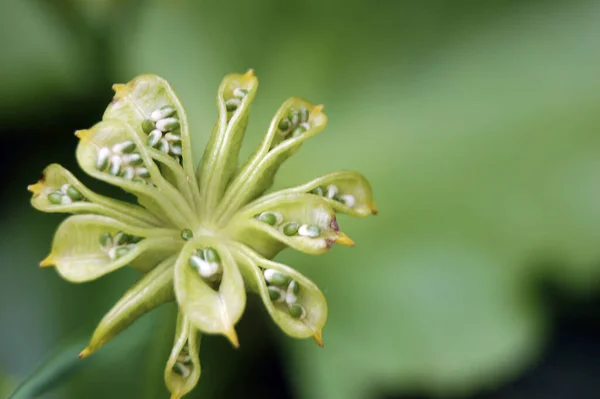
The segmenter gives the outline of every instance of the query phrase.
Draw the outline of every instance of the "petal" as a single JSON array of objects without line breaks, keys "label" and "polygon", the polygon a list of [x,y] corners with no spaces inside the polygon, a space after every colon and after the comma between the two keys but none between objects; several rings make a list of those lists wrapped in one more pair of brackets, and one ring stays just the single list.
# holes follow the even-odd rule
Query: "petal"
[{"label": "petal", "polygon": [[305,184],[271,193],[260,199],[267,201],[272,198],[293,193],[310,193],[318,195],[323,198],[332,206],[335,211],[357,217],[363,217],[377,214],[378,212],[373,201],[372,191],[369,182],[362,174],[352,171],[337,171],[317,178]]},{"label": "petal", "polygon": [[[249,115],[250,107],[258,87],[258,81],[251,70],[244,75],[238,74],[227,75],[222,82],[218,90],[217,103],[219,111],[219,117],[210,139],[206,147],[198,173],[200,192],[203,203],[200,214],[207,217],[212,217],[211,211],[215,209],[222,197],[227,185],[237,168],[238,164],[238,155],[246,128]],[[235,109],[234,111],[230,105],[233,100]]]},{"label": "petal", "polygon": [[[44,212],[72,213],[77,214],[89,213],[107,216],[118,219],[126,223],[142,227],[148,227],[160,225],[160,220],[139,206],[100,195],[90,190],[86,187],[67,170],[58,164],[52,164],[45,168],[41,179],[35,184],[29,186],[28,188],[33,194],[31,202],[34,208]],[[81,199],[72,199],[66,191],[73,188],[81,195]],[[57,204],[54,196],[69,197]],[[50,202],[49,195],[54,201]]]},{"label": "petal", "polygon": [[[104,216],[94,215],[76,215],[68,218],[58,227],[53,240],[51,253],[40,265],[47,266],[55,265],[60,275],[67,280],[74,282],[81,282],[93,280],[126,265],[130,265],[138,270],[145,271],[154,266],[161,260],[178,250],[183,242],[173,230],[135,227]],[[118,232],[123,232],[131,236],[143,238],[137,242],[132,239],[119,245],[102,246],[101,240],[106,233],[116,238]],[[127,249],[119,251],[122,247]]]},{"label": "petal", "polygon": [[[80,140],[76,153],[77,160],[85,172],[98,179],[117,186],[137,196],[139,203],[162,220],[173,224],[180,228],[187,227],[190,219],[195,220],[195,214],[177,190],[168,182],[164,178],[152,159],[145,145],[131,127],[117,120],[100,122],[90,129],[76,132]],[[114,164],[105,165],[99,168],[102,151],[113,151],[114,147],[127,142],[134,143],[135,147],[133,154],[139,154],[141,161],[135,168],[142,167],[146,169],[149,175],[149,179],[139,177],[138,182],[126,176],[115,176],[109,172]],[[119,157],[119,155],[110,155],[110,160],[114,156]]]},{"label": "petal", "polygon": [[163,261],[144,276],[132,287],[124,295],[103,318],[95,330],[89,344],[80,354],[80,358],[89,356],[111,339],[135,322],[140,317],[162,304],[174,300],[173,281],[173,267],[176,259],[174,255]]},{"label": "petal", "polygon": [[[340,232],[338,226],[334,210],[324,199],[314,195],[299,193],[289,193],[271,197],[266,200],[260,199],[248,205],[238,212],[231,221],[228,228],[231,236],[251,247],[264,256],[270,258],[287,246],[306,253],[317,254],[325,252],[335,243],[354,245],[352,241],[344,234]],[[257,218],[262,214],[267,212],[277,215],[278,220],[273,226]],[[316,226],[320,233],[314,237],[302,235],[301,226]],[[297,232],[290,234],[287,229],[295,223]]]},{"label": "petal", "polygon": [[[222,225],[241,207],[258,196],[272,185],[275,174],[284,161],[299,150],[303,142],[324,129],[327,123],[327,118],[321,105],[315,106],[299,98],[291,98],[282,105],[273,119],[268,132],[260,146],[235,176],[228,188],[217,210],[218,220]],[[298,136],[291,134],[282,137],[279,127],[280,122],[293,110],[305,109],[308,111],[307,130]]]},{"label": "petal", "polygon": [[[183,248],[176,263],[175,270],[175,294],[181,310],[194,326],[204,333],[223,334],[237,347],[238,341],[234,326],[241,316],[245,307],[246,296],[242,278],[233,258],[228,249],[220,243],[218,239],[202,236],[189,241]],[[203,249],[208,247],[215,248],[221,259],[222,277],[217,290],[212,287],[188,264],[194,250]]]},{"label": "petal", "polygon": [[152,120],[153,112],[171,106],[175,113],[171,116],[178,119],[180,126],[176,131],[181,137],[183,171],[178,162],[163,152],[153,149],[149,150],[150,154],[165,167],[160,168],[167,179],[183,193],[191,206],[196,206],[200,204],[194,170],[194,165],[191,148],[189,129],[186,112],[171,86],[166,80],[158,76],[150,74],[145,74],[137,77],[126,84],[117,84],[112,87],[115,92],[114,99],[107,108],[103,116],[103,120],[115,119],[126,123],[133,128],[145,144],[148,139],[148,134],[141,128],[144,121]]},{"label": "petal", "polygon": [[[233,253],[240,267],[245,281],[249,287],[259,294],[269,313],[277,325],[287,334],[296,338],[303,338],[312,337],[322,346],[321,334],[327,318],[327,306],[325,298],[317,286],[311,281],[293,269],[283,264],[264,259],[249,248],[236,243]],[[264,275],[264,269],[272,269],[297,282],[300,288],[296,296],[297,302],[305,309],[305,315],[301,318],[292,317],[285,302],[276,303],[270,298]]]},{"label": "petal", "polygon": [[183,314],[179,313],[178,316],[174,344],[165,368],[164,376],[166,385],[171,394],[171,399],[178,399],[190,392],[196,385],[200,377],[201,371],[199,356],[199,350],[201,335],[198,331]]}]

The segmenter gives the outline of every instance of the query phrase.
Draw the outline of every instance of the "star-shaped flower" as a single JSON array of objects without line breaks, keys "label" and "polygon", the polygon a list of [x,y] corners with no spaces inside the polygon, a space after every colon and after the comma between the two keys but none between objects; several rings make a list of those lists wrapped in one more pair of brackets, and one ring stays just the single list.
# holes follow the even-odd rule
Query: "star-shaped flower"
[{"label": "star-shaped flower", "polygon": [[265,137],[253,155],[243,165],[238,165],[238,156],[258,82],[253,73],[227,75],[218,89],[217,103],[219,116],[199,167],[195,170],[191,150],[189,127],[184,109],[170,85],[156,75],[142,75],[125,84],[114,85],[115,95],[99,123],[89,129],[75,132],[80,141],[75,154],[79,165],[90,176],[121,188],[136,197],[139,205],[106,197],[91,191],[60,165],[52,164],[45,169],[41,181],[27,188],[33,192],[32,205],[40,211],[74,213],[57,228],[50,253],[40,266],[54,266],[64,279],[74,282],[90,281],[127,265],[144,274],[104,317],[80,357],[87,357],[145,313],[165,302],[177,300],[179,310],[174,344],[165,369],[166,384],[174,399],[183,396],[196,385],[200,375],[199,346],[201,334],[223,334],[237,348],[238,340],[234,327],[245,309],[246,290],[259,294],[275,323],[288,335],[298,338],[312,337],[322,346],[321,333],[327,317],[326,299],[314,283],[290,267],[271,260],[278,252],[288,247],[310,254],[324,253],[335,244],[355,245],[339,228],[336,219],[337,212],[360,217],[376,214],[369,184],[362,175],[351,171],[333,172],[301,185],[266,194],[281,164],[299,150],[302,143],[325,128],[327,120],[322,107],[297,98],[288,99],[278,110]]}]

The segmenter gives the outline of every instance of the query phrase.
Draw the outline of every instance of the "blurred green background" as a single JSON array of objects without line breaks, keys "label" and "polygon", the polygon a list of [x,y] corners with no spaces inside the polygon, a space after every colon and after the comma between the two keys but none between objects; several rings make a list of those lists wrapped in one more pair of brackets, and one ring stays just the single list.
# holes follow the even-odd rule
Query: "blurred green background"
[{"label": "blurred green background", "polygon": [[357,169],[371,180],[380,214],[364,220],[340,219],[341,226],[357,243],[355,248],[337,248],[321,257],[285,252],[277,258],[298,268],[318,284],[328,299],[330,317],[324,331],[325,348],[288,338],[275,327],[255,297],[239,325],[241,348],[235,351],[222,337],[205,337],[201,347],[202,378],[190,398],[281,398],[372,399],[395,398],[600,398],[600,91],[600,2],[563,0],[461,1],[254,1],[250,2],[105,0],[3,0],[0,7],[0,154],[2,183],[0,194],[0,397],[6,397],[44,360],[59,352],[36,377],[51,383],[42,398],[167,398],[161,374],[169,351],[173,306],[162,306],[90,358],[62,368],[84,346],[96,323],[138,276],[128,269],[89,284],[75,285],[62,281],[53,270],[39,270],[37,264],[48,252],[53,232],[62,217],[33,211],[26,188],[51,161],[66,165],[95,190],[120,195],[116,189],[89,182],[75,164],[73,131],[97,123],[112,96],[111,83],[128,81],[139,73],[157,73],[170,81],[188,110],[197,162],[216,118],[215,94],[223,75],[255,68],[260,83],[242,156],[248,155],[259,141],[279,104],[294,94],[325,105],[330,126],[310,142],[278,174],[276,187],[297,184],[336,169]]}]

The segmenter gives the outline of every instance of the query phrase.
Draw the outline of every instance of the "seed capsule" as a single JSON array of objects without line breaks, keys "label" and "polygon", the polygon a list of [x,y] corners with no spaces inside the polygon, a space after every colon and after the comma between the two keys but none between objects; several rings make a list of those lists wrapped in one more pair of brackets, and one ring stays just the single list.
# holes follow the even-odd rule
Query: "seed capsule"
[{"label": "seed capsule", "polygon": [[183,229],[181,232],[181,238],[186,241],[191,239],[192,237],[193,239],[193,232],[189,229]]},{"label": "seed capsule", "polygon": [[144,133],[148,134],[153,130],[155,129],[155,125],[154,121],[147,119],[146,119],[142,121],[142,129]]},{"label": "seed capsule", "polygon": [[181,141],[181,135],[179,134],[169,133],[167,133],[163,136],[169,141]]},{"label": "seed capsule", "polygon": [[156,130],[153,130],[149,133],[147,141],[147,145],[151,147],[155,147],[158,144],[162,137],[162,133],[160,130],[154,129]]},{"label": "seed capsule", "polygon": [[103,170],[108,166],[110,154],[111,154],[110,149],[106,147],[101,147],[98,151],[96,164],[96,168],[99,170]]},{"label": "seed capsule", "polygon": [[159,120],[156,124],[156,128],[161,131],[166,132],[177,130],[180,126],[180,121],[176,118],[170,117],[172,118],[167,118]]},{"label": "seed capsule", "polygon": [[73,200],[72,202],[71,198],[66,195],[63,195],[61,199],[60,205],[68,205],[72,204]]},{"label": "seed capsule", "polygon": [[214,248],[210,247],[208,247],[204,249],[204,259],[209,262],[216,262],[216,263],[220,262],[220,258],[217,252]]},{"label": "seed capsule", "polygon": [[121,157],[118,155],[113,155],[110,159],[109,175],[110,174],[114,176],[118,176],[119,175],[121,171],[122,161]]},{"label": "seed capsule", "polygon": [[126,254],[133,248],[128,245],[126,246],[117,247],[115,253],[115,259],[118,259],[126,255]]},{"label": "seed capsule", "polygon": [[115,234],[114,239],[113,241],[114,245],[122,245],[128,242],[129,236],[125,233],[121,231],[120,231]]},{"label": "seed capsule", "polygon": [[296,223],[295,223],[292,222],[285,225],[282,230],[285,235],[288,236],[293,236],[298,233],[299,227],[300,226]]},{"label": "seed capsule", "polygon": [[75,188],[73,186],[69,186],[66,191],[66,194],[74,201],[80,201],[82,198],[83,200],[83,195]]},{"label": "seed capsule", "polygon": [[240,98],[244,98],[248,93],[249,92],[245,89],[241,88],[237,88],[233,90],[233,95],[236,97]]},{"label": "seed capsule", "polygon": [[273,269],[265,269],[263,273],[266,281],[271,284],[280,286],[284,286],[288,284],[290,280],[290,278],[280,273]]},{"label": "seed capsule", "polygon": [[321,234],[321,230],[318,226],[314,225],[310,225],[304,224],[299,227],[298,232],[299,235],[312,238],[317,237]]},{"label": "seed capsule", "polygon": [[290,316],[297,319],[299,318],[303,318],[305,315],[305,311],[303,307],[299,304],[296,303],[289,306],[289,312]]},{"label": "seed capsule", "polygon": [[61,204],[61,201],[63,196],[62,192],[58,191],[54,191],[47,195],[47,197],[49,202],[55,205],[57,205]]},{"label": "seed capsule", "polygon": [[232,112],[237,110],[237,109],[241,104],[241,103],[240,99],[236,98],[232,98],[225,101],[226,109],[228,112]]},{"label": "seed capsule", "polygon": [[290,109],[288,113],[288,118],[290,121],[292,125],[297,125],[299,121],[299,116],[297,111],[293,109]]},{"label": "seed capsule", "polygon": [[154,111],[151,113],[150,119],[153,121],[157,122],[161,120],[172,116],[175,115],[176,111],[174,107],[167,105],[164,106]]},{"label": "seed capsule", "polygon": [[188,365],[192,364],[192,360],[190,356],[189,355],[185,353],[182,353],[177,356],[177,362],[182,364],[184,365]]},{"label": "seed capsule", "polygon": [[130,153],[134,151],[136,147],[136,144],[132,141],[128,140],[114,145],[112,149],[113,149],[113,152],[118,153]]}]

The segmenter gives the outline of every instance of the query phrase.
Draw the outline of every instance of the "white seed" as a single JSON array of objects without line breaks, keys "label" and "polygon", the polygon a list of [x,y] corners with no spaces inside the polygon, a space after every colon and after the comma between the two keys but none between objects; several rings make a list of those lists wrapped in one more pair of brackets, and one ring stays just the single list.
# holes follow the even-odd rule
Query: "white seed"
[{"label": "white seed", "polygon": [[167,133],[163,136],[169,141],[181,141],[181,135],[179,134],[169,133]]},{"label": "white seed", "polygon": [[144,162],[142,158],[140,153],[133,153],[131,154],[127,154],[122,157],[123,162],[130,165],[138,165]]},{"label": "white seed", "polygon": [[158,144],[158,148],[161,152],[168,153],[169,151],[169,143],[165,138],[161,138]]},{"label": "white seed", "polygon": [[339,191],[336,185],[330,185],[328,186],[327,187],[327,198],[333,199],[338,193]]},{"label": "white seed", "polygon": [[155,147],[159,142],[159,141],[162,137],[162,133],[160,130],[154,129],[156,130],[151,131],[148,136],[147,145],[151,147]]},{"label": "white seed", "polygon": [[69,205],[73,202],[71,198],[66,195],[63,195],[61,199],[61,205]]},{"label": "white seed", "polygon": [[110,165],[109,172],[110,174],[115,176],[119,175],[121,169],[122,163],[122,158],[118,155],[113,155],[110,159]]},{"label": "white seed", "polygon": [[69,184],[63,184],[60,189],[60,190],[63,194],[67,194],[67,191],[70,186]]},{"label": "white seed", "polygon": [[109,148],[105,147],[101,147],[98,151],[97,159],[96,164],[96,168],[100,170],[104,170],[108,165],[108,160],[110,156],[111,152]]},{"label": "white seed", "polygon": [[320,235],[320,228],[317,226],[304,224],[299,227],[298,232],[299,235],[312,238],[316,237]]},{"label": "white seed", "polygon": [[164,119],[173,115],[174,115],[176,111],[173,107],[166,106],[161,108],[160,108],[153,111],[150,116],[150,119],[154,121],[154,122],[158,122],[159,120]]},{"label": "white seed", "polygon": [[247,94],[247,90],[241,88],[237,88],[233,90],[233,95],[236,97],[240,98],[244,98]]},{"label": "white seed", "polygon": [[170,117],[171,118],[168,118],[162,119],[156,122],[156,128],[164,132],[166,132],[173,131],[178,129],[180,125],[178,120],[179,119]]},{"label": "white seed", "polygon": [[285,300],[288,305],[291,305],[297,302],[297,297],[292,293],[288,291],[285,296]]},{"label": "white seed", "polygon": [[132,152],[135,148],[135,143],[132,141],[128,140],[120,143],[115,144],[112,148],[113,152],[121,154],[122,153],[128,153]]},{"label": "white seed", "polygon": [[346,195],[341,195],[339,198],[342,203],[347,206],[350,207],[354,206],[356,201],[354,196],[349,194],[344,194]]},{"label": "white seed", "polygon": [[134,178],[135,176],[135,169],[131,166],[127,166],[124,170],[122,176],[124,178],[128,180],[130,180]]},{"label": "white seed", "polygon": [[181,155],[182,153],[182,149],[181,142],[172,142],[170,145],[170,153],[174,155]]},{"label": "white seed", "polygon": [[112,247],[107,253],[110,259],[112,260],[116,259],[116,251],[118,247]]},{"label": "white seed", "polygon": [[307,130],[310,130],[311,126],[308,122],[304,122],[299,125],[302,126]]},{"label": "white seed", "polygon": [[135,169],[135,176],[139,177],[146,178],[150,177],[150,173],[148,169],[144,167],[139,167]]}]

